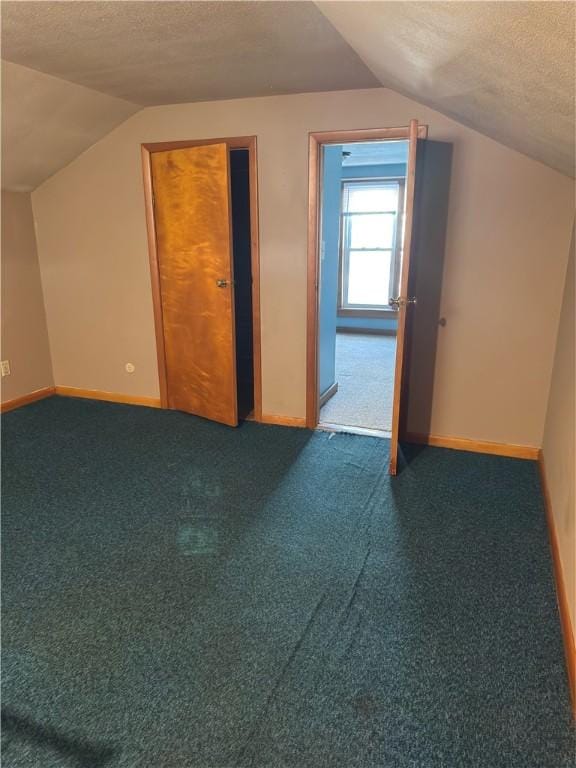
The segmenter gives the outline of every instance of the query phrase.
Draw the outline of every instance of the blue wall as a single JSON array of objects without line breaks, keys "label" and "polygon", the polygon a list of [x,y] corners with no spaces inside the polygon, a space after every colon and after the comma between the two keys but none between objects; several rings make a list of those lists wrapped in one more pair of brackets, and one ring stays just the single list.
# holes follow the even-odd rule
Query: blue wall
[{"label": "blue wall", "polygon": [[397,331],[397,320],[394,318],[375,318],[353,317],[337,317],[337,328],[355,329],[382,330]]},{"label": "blue wall", "polygon": [[327,145],[323,151],[323,178],[322,183],[320,255],[319,336],[319,390],[321,396],[335,382],[335,357],[339,256],[341,173],[342,147]]},{"label": "blue wall", "polygon": [[406,166],[403,162],[399,164],[365,165],[363,166],[348,166],[342,167],[342,179],[350,178],[393,177],[404,177],[406,172]]}]

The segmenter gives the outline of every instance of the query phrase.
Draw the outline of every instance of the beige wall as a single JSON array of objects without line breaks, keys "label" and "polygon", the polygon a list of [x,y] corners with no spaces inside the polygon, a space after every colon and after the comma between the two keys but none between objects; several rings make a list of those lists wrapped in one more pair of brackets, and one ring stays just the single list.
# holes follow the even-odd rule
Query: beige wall
[{"label": "beige wall", "polygon": [[53,386],[52,371],[45,314],[33,221],[30,194],[2,191],[1,201],[2,299],[2,332],[1,337],[2,359],[9,359],[12,374],[2,379],[1,397],[3,402],[48,386]]},{"label": "beige wall", "polygon": [[[263,412],[297,417],[305,414],[305,374],[307,189],[308,131],[406,125],[413,116],[430,126],[430,138],[455,143],[442,304],[447,324],[441,332],[437,350],[431,430],[437,434],[540,446],[541,442],[572,217],[572,182],[562,175],[390,90],[367,90],[213,102],[150,108],[135,115],[32,193],[38,226],[39,248],[56,383],[63,385],[156,396],[158,385],[140,162],[140,142],[257,134],[260,192]],[[135,374],[124,373],[125,362],[135,363]],[[421,431],[417,423],[408,424],[413,431]]]},{"label": "beige wall", "polygon": [[576,467],[575,444],[575,402],[576,392],[575,369],[575,243],[573,235],[562,306],[545,427],[543,447],[547,481],[560,549],[560,554],[568,597],[573,630],[576,636],[576,568],[575,564],[576,546],[575,471]]}]

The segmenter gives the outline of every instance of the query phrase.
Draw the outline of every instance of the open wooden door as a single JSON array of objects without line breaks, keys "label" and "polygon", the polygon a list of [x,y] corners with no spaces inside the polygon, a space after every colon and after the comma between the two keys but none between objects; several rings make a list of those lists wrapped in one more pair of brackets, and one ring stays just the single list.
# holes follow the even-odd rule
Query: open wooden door
[{"label": "open wooden door", "polygon": [[169,408],[187,412],[233,426],[238,425],[233,272],[231,226],[229,152],[227,144],[221,143],[151,153],[151,165],[157,254],[165,354],[167,402]]},{"label": "open wooden door", "polygon": [[398,309],[398,323],[396,341],[396,353],[391,437],[390,446],[390,463],[389,470],[391,475],[395,475],[397,471],[399,432],[401,419],[402,393],[404,389],[403,382],[403,377],[406,371],[404,366],[406,335],[406,315],[411,305],[416,302],[416,298],[408,296],[409,275],[414,219],[414,208],[416,173],[416,160],[418,136],[418,121],[413,119],[410,123],[408,161],[406,175],[406,185],[405,212],[399,296],[390,299],[390,305]]}]

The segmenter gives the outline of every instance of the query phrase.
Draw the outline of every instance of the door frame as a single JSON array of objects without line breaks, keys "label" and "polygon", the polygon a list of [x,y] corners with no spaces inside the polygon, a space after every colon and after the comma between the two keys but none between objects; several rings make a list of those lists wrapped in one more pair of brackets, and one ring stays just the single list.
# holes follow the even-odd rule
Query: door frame
[{"label": "door frame", "polygon": [[[401,127],[317,132],[309,132],[309,177],[308,206],[307,281],[307,339],[306,364],[307,368],[306,385],[306,426],[311,429],[318,427],[320,407],[319,402],[318,340],[319,294],[319,248],[321,204],[321,166],[322,156],[321,149],[323,145],[348,143],[362,141],[393,140],[397,139],[408,140],[410,136],[410,126]],[[418,125],[418,139],[426,139],[428,134],[428,125]]]},{"label": "door frame", "polygon": [[166,374],[165,345],[155,222],[151,162],[151,154],[158,152],[215,144],[226,144],[229,149],[246,149],[249,153],[250,221],[252,289],[252,323],[253,345],[254,406],[251,418],[256,421],[262,421],[262,379],[261,346],[260,281],[257,141],[257,136],[230,137],[166,142],[142,143],[141,150],[146,221],[152,294],[156,341],[161,408],[168,409],[167,378]]}]

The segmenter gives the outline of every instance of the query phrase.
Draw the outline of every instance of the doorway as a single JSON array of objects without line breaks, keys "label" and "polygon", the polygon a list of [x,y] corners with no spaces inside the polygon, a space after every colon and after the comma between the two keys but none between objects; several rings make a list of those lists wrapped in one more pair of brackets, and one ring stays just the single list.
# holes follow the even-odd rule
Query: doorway
[{"label": "doorway", "polygon": [[200,141],[142,144],[145,196],[161,400],[161,407],[186,412],[233,426],[247,418],[261,420],[261,387],[256,137],[238,137]]},{"label": "doorway", "polygon": [[329,428],[360,428],[384,436],[391,436],[398,311],[388,304],[399,292],[402,232],[408,140],[397,140],[328,145],[322,147],[322,182],[320,202],[319,337],[319,426]]},{"label": "doorway", "polygon": [[407,295],[411,246],[416,166],[416,151],[419,138],[426,138],[427,128],[413,120],[407,128],[382,129],[310,134],[308,286],[307,423],[309,427],[360,431],[390,438],[390,473],[396,474],[407,310],[416,299]]}]

